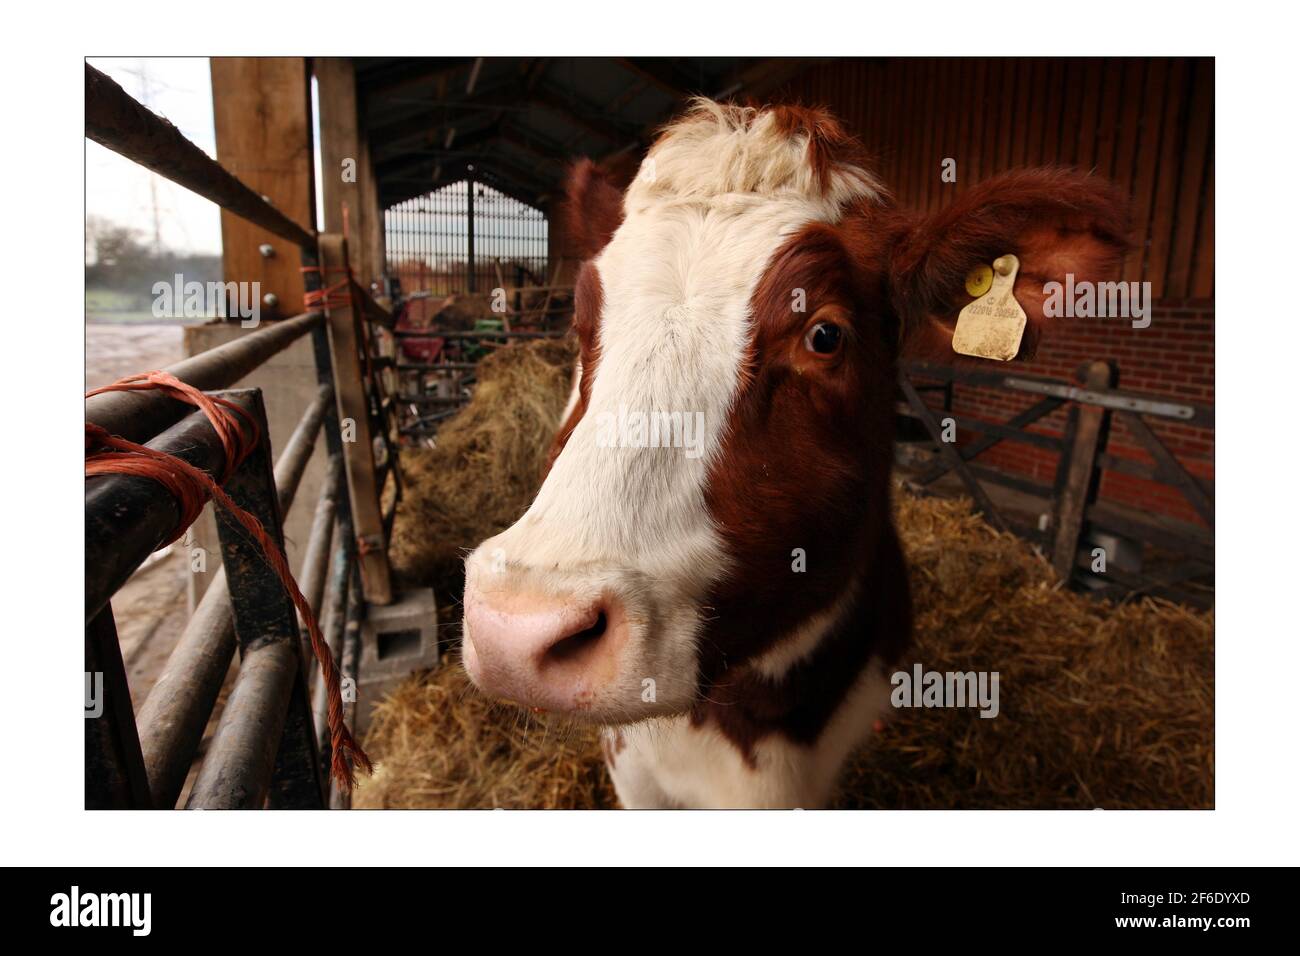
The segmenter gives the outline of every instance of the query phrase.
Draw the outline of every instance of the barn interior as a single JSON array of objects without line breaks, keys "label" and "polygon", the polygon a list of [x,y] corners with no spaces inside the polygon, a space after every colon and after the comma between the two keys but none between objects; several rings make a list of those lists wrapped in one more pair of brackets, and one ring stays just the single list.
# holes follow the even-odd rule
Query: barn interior
[{"label": "barn interior", "polygon": [[[924,659],[947,670],[1001,670],[1008,702],[1001,721],[939,711],[901,712],[852,763],[836,805],[846,808],[1213,807],[1214,391],[1214,64],[1198,59],[321,58],[212,58],[215,157],[208,157],[88,64],[87,137],[221,205],[222,281],[258,284],[261,321],[250,328],[235,315],[189,325],[172,371],[181,381],[261,407],[276,473],[245,505],[281,529],[284,553],[355,696],[343,708],[376,765],[355,791],[331,781],[330,700],[295,608],[284,607],[212,506],[163,552],[167,510],[115,475],[88,481],[88,555],[105,558],[87,599],[87,669],[106,673],[111,726],[87,732],[87,806],[614,807],[595,735],[476,698],[457,662],[462,555],[514,520],[535,493],[546,449],[568,394],[574,350],[569,332],[577,257],[559,215],[572,162],[588,156],[618,182],[629,182],[660,128],[696,97],[825,106],[865,145],[898,204],[937,212],[987,177],[1023,166],[1072,165],[1114,180],[1132,199],[1136,234],[1121,275],[1151,296],[1148,324],[1108,319],[1067,323],[1014,371],[905,362],[900,372],[895,509],[909,557]],[[208,433],[167,398],[116,392],[87,399],[87,419],[120,435],[167,444],[168,427]],[[249,630],[252,619],[276,621],[278,684],[254,684],[265,651]],[[247,760],[255,715],[272,714],[273,741]],[[139,522],[99,519],[131,491]]]}]

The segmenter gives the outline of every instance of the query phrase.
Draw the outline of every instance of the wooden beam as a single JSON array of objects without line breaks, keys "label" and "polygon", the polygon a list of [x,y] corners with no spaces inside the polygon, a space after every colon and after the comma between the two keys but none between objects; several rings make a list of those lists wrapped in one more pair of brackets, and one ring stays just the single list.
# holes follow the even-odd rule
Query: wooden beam
[{"label": "wooden beam", "polygon": [[473,66],[474,58],[414,58],[398,60],[391,68],[385,68],[380,73],[370,72],[359,78],[359,84],[367,109],[382,98],[406,92],[425,83],[449,76]]},{"label": "wooden beam", "polygon": [[545,90],[537,89],[528,96],[529,101],[557,113],[566,120],[611,143],[617,143],[623,140],[629,135],[626,127],[606,119],[599,107],[589,104],[576,104]]},{"label": "wooden beam", "polygon": [[[217,160],[230,172],[296,222],[315,223],[314,177],[308,61],[297,57],[213,58],[210,64],[212,83]],[[298,251],[285,240],[222,209],[223,276],[226,282],[259,281],[262,295],[275,294],[277,306],[262,306],[262,319],[286,318],[301,313],[304,289]],[[259,250],[265,244],[272,248],[269,258]]]},{"label": "wooden beam", "polygon": [[[762,60],[748,67],[739,74],[730,89],[707,91],[712,97],[728,92],[728,97],[740,95],[761,99],[815,63],[815,58],[780,58]],[[602,156],[598,162],[606,164],[628,153],[641,151],[650,145],[664,123],[683,107],[686,98],[683,93],[650,122],[644,125],[636,136],[628,141],[620,148]]]},{"label": "wooden beam", "polygon": [[[325,307],[340,424],[346,429],[342,448],[365,598],[369,603],[384,605],[392,602],[393,593],[380,500],[381,485],[376,469],[367,382],[362,363],[365,336],[351,298],[336,297]],[[338,233],[321,234],[319,245],[319,262],[329,284],[331,276],[347,274],[348,262],[347,242]],[[352,440],[348,440],[347,426],[350,421]]]},{"label": "wooden beam", "polygon": [[350,262],[355,275],[364,288],[383,272],[383,262],[372,260],[374,244],[369,238],[379,215],[376,200],[373,209],[363,192],[362,175],[369,170],[368,149],[359,132],[355,71],[351,60],[344,58],[318,58],[312,62],[318,89],[319,118],[322,182],[318,185],[322,193],[324,212],[324,231],[348,235],[352,239]]}]

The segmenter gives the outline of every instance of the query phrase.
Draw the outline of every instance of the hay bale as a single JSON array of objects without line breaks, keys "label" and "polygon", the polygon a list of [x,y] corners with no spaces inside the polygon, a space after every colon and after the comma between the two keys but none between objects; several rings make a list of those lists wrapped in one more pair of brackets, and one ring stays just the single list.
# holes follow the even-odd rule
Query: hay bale
[{"label": "hay bale", "polygon": [[[1204,808],[1213,807],[1213,615],[1149,599],[1118,606],[1059,589],[1048,565],[1032,548],[1012,535],[1000,534],[971,512],[969,501],[916,498],[899,490],[894,504],[909,563],[916,607],[916,649],[905,660],[938,671],[995,670],[1000,674],[1000,717],[982,720],[974,709],[900,710],[850,763],[837,804],[844,808]],[[594,729],[557,724],[487,701],[472,688],[454,657],[436,671],[412,681],[382,705],[365,745],[380,767],[357,793],[356,806],[435,807],[609,807],[615,804]]]},{"label": "hay bale", "polygon": [[438,430],[435,447],[402,450],[403,499],[393,527],[390,558],[397,581],[404,586],[432,586],[441,595],[459,595],[463,556],[483,540],[511,525],[526,509],[539,485],[545,459],[570,391],[577,344],[566,338],[512,344],[484,358],[478,367],[478,383],[470,402]]},{"label": "hay bale", "polygon": [[361,781],[352,801],[355,808],[396,809],[532,808],[585,809],[617,805],[594,730],[541,722],[526,710],[489,701],[469,683],[457,654],[452,654],[436,670],[406,682],[377,707],[365,742],[369,755],[378,758],[374,775]]},{"label": "hay bale", "polygon": [[1152,599],[1117,605],[1061,589],[1048,564],[1033,548],[1011,534],[998,533],[973,512],[969,501],[919,498],[899,492],[895,507],[910,570],[915,605],[917,646],[905,659],[935,671],[999,671],[1001,715],[983,720],[975,710],[900,709],[881,733],[852,761],[843,782],[839,806],[870,808],[1209,808],[1213,806],[1213,615]]}]

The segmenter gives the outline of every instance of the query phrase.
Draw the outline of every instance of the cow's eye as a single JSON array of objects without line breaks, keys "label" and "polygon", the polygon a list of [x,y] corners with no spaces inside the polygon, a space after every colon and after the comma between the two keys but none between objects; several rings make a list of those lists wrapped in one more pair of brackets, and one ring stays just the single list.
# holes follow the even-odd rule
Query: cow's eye
[{"label": "cow's eye", "polygon": [[818,354],[829,355],[835,353],[840,347],[843,335],[843,331],[840,326],[834,323],[822,321],[812,326],[806,334],[804,342],[807,349]]}]

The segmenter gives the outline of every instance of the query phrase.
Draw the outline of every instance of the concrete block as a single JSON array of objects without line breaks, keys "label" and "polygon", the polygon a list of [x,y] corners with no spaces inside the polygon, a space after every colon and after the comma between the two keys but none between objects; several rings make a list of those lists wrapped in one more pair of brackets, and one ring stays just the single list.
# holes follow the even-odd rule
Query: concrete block
[{"label": "concrete block", "polygon": [[413,672],[434,667],[439,661],[437,608],[432,589],[419,589],[402,593],[389,605],[367,605],[367,617],[362,623],[361,650],[357,681],[357,702],[356,719],[358,732],[364,734],[369,725],[374,706]]}]

